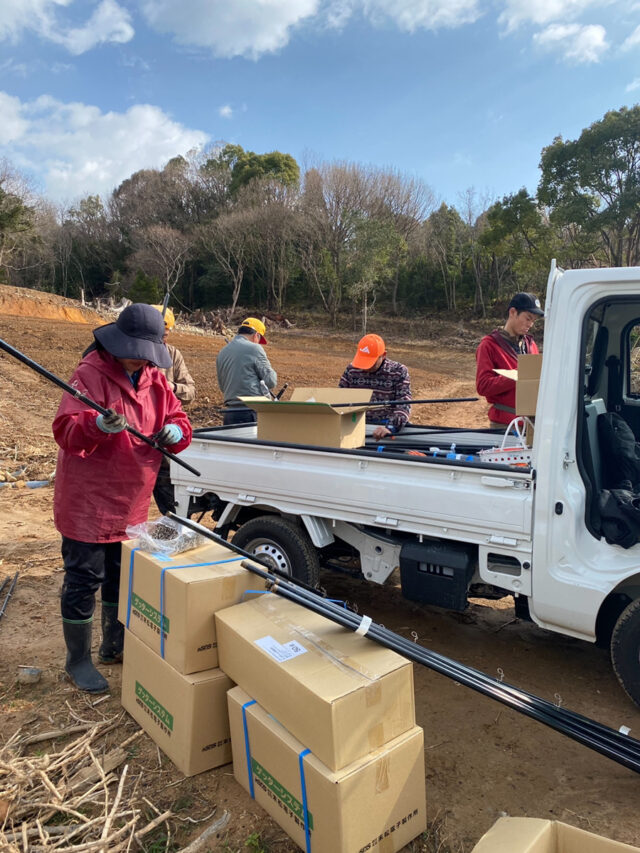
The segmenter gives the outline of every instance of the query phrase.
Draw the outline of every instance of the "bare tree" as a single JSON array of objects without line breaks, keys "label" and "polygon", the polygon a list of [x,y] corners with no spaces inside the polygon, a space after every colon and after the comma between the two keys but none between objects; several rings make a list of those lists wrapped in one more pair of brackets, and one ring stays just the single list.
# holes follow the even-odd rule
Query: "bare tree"
[{"label": "bare tree", "polygon": [[151,225],[141,230],[136,237],[137,248],[130,260],[129,266],[135,268],[143,268],[148,274],[157,275],[162,282],[165,293],[170,294],[178,284],[184,272],[192,245],[192,239],[180,231],[165,225]]},{"label": "bare tree", "polygon": [[253,218],[250,212],[239,210],[229,214],[224,214],[200,227],[197,232],[198,245],[207,254],[211,255],[232,283],[232,302],[227,314],[229,319],[233,316],[238,302],[246,270],[251,254],[251,230]]}]

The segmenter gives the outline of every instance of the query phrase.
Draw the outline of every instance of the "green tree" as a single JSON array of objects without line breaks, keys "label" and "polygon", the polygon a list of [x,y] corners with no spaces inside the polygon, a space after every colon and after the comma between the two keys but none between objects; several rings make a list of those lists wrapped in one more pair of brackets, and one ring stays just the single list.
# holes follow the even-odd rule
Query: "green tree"
[{"label": "green tree", "polygon": [[135,275],[134,281],[128,290],[127,297],[133,302],[139,302],[151,304],[157,304],[162,302],[162,292],[159,280],[156,276],[147,276],[142,270],[138,270]]},{"label": "green tree", "polygon": [[245,151],[239,146],[226,146],[222,153],[222,160],[231,163],[231,179],[230,190],[233,195],[240,189],[256,179],[269,179],[290,187],[298,186],[300,178],[300,172],[298,164],[292,156],[276,151],[264,154],[257,154],[251,151]]},{"label": "green tree", "polygon": [[565,226],[576,226],[591,235],[599,235],[607,264],[615,266],[636,265],[640,262],[640,104],[630,108],[624,107],[619,110],[607,112],[603,118],[585,129],[577,140],[565,141],[558,136],[549,147],[543,148],[540,165],[542,176],[538,190],[538,200],[550,208],[552,222]]},{"label": "green tree", "polygon": [[19,192],[15,176],[8,165],[4,163],[0,165],[0,272],[4,270],[7,276],[27,237],[33,236],[34,220],[34,209],[26,203],[24,196]]},{"label": "green tree", "polygon": [[406,252],[406,243],[393,223],[387,218],[382,219],[360,216],[355,225],[354,239],[349,244],[345,263],[346,291],[355,305],[360,303],[362,334],[366,334],[369,314],[374,307],[378,293],[383,286],[391,282],[400,257]]}]

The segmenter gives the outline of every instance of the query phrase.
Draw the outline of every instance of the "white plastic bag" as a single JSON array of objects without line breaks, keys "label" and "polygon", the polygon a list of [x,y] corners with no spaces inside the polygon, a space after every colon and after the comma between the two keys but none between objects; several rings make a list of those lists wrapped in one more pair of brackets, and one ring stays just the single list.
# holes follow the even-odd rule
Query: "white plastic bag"
[{"label": "white plastic bag", "polygon": [[172,556],[209,543],[207,538],[174,520],[163,515],[160,519],[126,527],[126,534],[132,539],[138,539],[140,549],[146,552]]}]

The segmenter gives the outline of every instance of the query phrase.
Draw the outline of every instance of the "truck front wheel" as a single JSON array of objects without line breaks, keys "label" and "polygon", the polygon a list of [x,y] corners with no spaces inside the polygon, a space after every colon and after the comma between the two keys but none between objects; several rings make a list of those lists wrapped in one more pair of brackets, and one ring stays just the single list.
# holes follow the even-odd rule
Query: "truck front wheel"
[{"label": "truck front wheel", "polygon": [[622,687],[635,704],[640,705],[640,599],[636,599],[625,608],[618,619],[613,630],[610,647],[613,669]]},{"label": "truck front wheel", "polygon": [[254,554],[262,556],[272,567],[312,586],[317,585],[319,573],[319,561],[317,552],[309,538],[299,525],[278,516],[264,515],[252,519],[243,524],[233,536],[233,543]]}]

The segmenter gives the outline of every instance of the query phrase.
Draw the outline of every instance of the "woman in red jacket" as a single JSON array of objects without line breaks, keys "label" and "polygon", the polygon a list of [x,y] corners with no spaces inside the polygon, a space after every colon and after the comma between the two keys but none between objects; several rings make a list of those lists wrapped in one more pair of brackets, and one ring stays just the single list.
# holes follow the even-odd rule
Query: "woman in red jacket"
[{"label": "woman in red jacket", "polygon": [[534,340],[528,333],[537,318],[544,315],[540,301],[533,293],[517,293],[509,303],[507,319],[503,328],[496,329],[481,340],[476,352],[476,387],[479,394],[485,397],[490,405],[488,416],[492,428],[500,428],[509,424],[515,416],[515,380],[496,373],[494,368],[505,369],[517,369],[517,359],[520,354],[535,354],[539,352]]},{"label": "woman in red jacket", "polygon": [[123,309],[117,321],[94,330],[95,346],[86,351],[70,382],[82,393],[111,412],[101,416],[70,395],[65,393],[53,423],[53,434],[59,447],[54,496],[54,522],[61,535],[65,575],[61,599],[63,629],[67,650],[66,671],[77,688],[94,693],[107,691],[109,684],[93,665],[91,654],[92,626],[96,592],[101,588],[102,606],[102,640],[98,659],[105,664],[122,660],[123,627],[117,620],[121,543],[126,537],[126,526],[146,522],[152,491],[163,454],[125,430],[128,424],[178,453],[191,443],[192,428],[179,402],[158,369],[171,366],[171,359],[163,342],[164,324],[161,315],[149,305],[135,304]]}]

